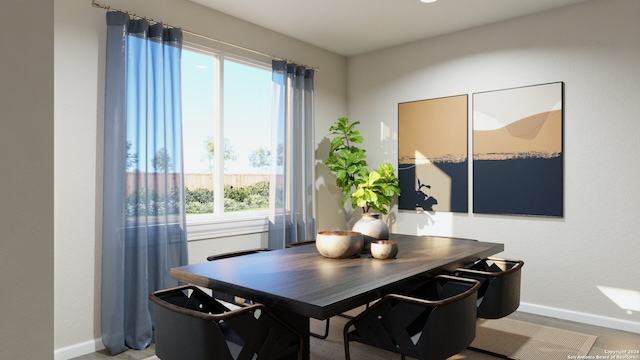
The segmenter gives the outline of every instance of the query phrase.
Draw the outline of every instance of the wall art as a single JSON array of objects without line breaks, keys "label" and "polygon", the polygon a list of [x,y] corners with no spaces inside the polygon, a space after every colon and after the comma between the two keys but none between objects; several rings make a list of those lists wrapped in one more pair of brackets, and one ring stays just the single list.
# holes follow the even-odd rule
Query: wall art
[{"label": "wall art", "polygon": [[564,82],[546,84],[477,93],[473,94],[473,213],[563,217],[563,112]]},{"label": "wall art", "polygon": [[469,174],[468,151],[468,95],[446,97],[402,103],[398,105],[398,175],[401,191],[399,198],[399,209],[411,210],[420,209],[425,211],[468,212],[468,182]]}]

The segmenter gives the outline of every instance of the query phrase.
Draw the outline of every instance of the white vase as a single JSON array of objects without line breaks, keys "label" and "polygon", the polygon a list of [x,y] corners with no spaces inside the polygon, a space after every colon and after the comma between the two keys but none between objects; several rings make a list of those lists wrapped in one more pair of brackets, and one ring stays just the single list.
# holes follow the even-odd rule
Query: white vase
[{"label": "white vase", "polygon": [[380,213],[364,213],[361,218],[353,226],[352,230],[362,233],[364,240],[364,250],[369,250],[371,241],[378,240],[385,240],[389,239],[389,231],[388,227],[384,221],[380,219]]}]

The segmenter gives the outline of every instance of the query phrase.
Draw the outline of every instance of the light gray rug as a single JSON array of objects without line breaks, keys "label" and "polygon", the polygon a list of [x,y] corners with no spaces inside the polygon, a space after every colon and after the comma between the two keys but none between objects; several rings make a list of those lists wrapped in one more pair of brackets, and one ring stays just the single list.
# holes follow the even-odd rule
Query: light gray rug
[{"label": "light gray rug", "polygon": [[571,356],[584,356],[588,355],[597,338],[596,336],[515,320],[507,318],[496,320],[479,320],[476,338],[471,346],[483,349],[487,349],[498,353],[521,359],[567,359]]}]

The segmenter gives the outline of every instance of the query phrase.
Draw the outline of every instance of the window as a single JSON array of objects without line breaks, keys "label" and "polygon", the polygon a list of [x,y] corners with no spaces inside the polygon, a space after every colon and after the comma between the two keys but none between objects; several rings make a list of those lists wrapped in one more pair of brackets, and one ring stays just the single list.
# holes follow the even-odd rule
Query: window
[{"label": "window", "polygon": [[192,47],[184,46],[182,56],[182,109],[186,210],[189,224],[227,221],[230,213],[236,219],[258,214],[264,219],[269,206],[269,177],[271,137],[271,73],[270,64],[254,62]]}]

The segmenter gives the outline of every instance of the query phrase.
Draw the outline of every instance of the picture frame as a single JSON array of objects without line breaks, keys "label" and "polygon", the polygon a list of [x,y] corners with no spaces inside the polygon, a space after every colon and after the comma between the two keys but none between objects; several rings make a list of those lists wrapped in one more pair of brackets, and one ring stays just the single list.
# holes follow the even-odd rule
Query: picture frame
[{"label": "picture frame", "polygon": [[473,213],[563,217],[563,172],[564,150],[563,136],[564,118],[564,82],[556,82],[544,84],[477,93],[473,94]]},{"label": "picture frame", "polygon": [[400,103],[398,107],[398,175],[401,191],[398,203],[399,209],[412,210],[455,212],[468,212],[468,183],[469,179],[468,146],[468,94]]}]

